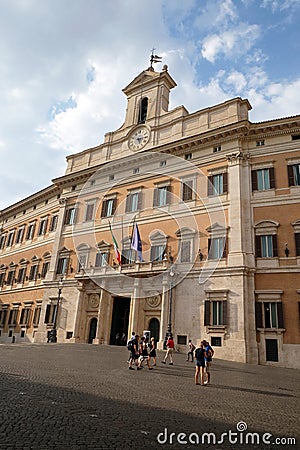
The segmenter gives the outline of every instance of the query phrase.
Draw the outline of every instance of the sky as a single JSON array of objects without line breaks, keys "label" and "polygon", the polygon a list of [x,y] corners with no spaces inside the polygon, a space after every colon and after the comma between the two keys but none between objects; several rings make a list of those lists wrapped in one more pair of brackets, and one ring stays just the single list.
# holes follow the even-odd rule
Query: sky
[{"label": "sky", "polygon": [[178,85],[171,92],[169,110],[183,104],[191,113],[237,96],[248,99],[253,107],[249,115],[251,122],[256,122],[300,114],[300,0],[0,0],[0,210],[50,185],[53,178],[63,175],[66,169],[66,156],[103,143],[105,133],[120,128],[125,118],[126,98],[122,90],[140,73],[148,67],[152,47],[163,62],[154,66],[160,72],[163,64],[167,64],[169,72]]}]

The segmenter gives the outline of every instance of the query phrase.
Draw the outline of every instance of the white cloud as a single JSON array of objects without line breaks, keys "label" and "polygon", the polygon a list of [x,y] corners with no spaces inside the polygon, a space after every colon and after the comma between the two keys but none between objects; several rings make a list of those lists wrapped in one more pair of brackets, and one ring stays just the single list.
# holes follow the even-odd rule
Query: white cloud
[{"label": "white cloud", "polygon": [[230,59],[235,59],[245,53],[252,48],[255,42],[260,35],[260,30],[258,25],[251,25],[241,24],[236,27],[218,34],[213,34],[209,35],[203,40],[201,53],[204,58],[213,63],[220,56]]}]

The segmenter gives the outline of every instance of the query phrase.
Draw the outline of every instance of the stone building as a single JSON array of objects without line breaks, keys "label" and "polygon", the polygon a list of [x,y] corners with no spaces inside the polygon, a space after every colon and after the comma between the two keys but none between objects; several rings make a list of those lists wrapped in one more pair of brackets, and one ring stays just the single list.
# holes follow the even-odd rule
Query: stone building
[{"label": "stone building", "polygon": [[[57,328],[57,342],[105,344],[119,344],[122,333],[129,337],[132,331],[143,333],[146,329],[157,338],[161,349],[167,333],[173,332],[177,351],[185,351],[188,340],[198,341],[205,338],[214,346],[215,357],[257,364],[271,364],[287,367],[299,367],[300,333],[299,329],[300,301],[300,201],[300,115],[252,124],[247,116],[251,106],[248,100],[238,98],[192,113],[182,106],[169,110],[169,94],[176,84],[165,65],[160,73],[150,67],[139,74],[123,91],[127,98],[125,120],[120,128],[105,135],[104,144],[67,157],[67,170],[48,187],[1,211],[0,262],[0,343],[17,342],[46,342],[52,329]],[[133,249],[132,240],[137,237],[137,228],[141,238]]]}]

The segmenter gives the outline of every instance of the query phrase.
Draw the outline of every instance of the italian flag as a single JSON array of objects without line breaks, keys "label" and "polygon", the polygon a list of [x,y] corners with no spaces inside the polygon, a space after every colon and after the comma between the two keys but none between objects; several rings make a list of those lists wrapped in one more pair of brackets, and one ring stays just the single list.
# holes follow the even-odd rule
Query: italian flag
[{"label": "italian flag", "polygon": [[112,231],[111,225],[109,221],[109,226],[112,237],[115,253],[118,264],[121,265],[121,255],[118,246],[118,244]]}]

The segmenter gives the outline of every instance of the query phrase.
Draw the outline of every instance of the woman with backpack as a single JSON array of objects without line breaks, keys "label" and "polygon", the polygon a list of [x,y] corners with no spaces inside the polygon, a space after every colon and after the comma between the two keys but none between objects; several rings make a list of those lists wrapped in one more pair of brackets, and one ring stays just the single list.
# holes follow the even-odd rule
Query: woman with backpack
[{"label": "woman with backpack", "polygon": [[[204,380],[205,374],[205,364],[206,352],[204,346],[205,345],[203,341],[202,341],[199,347],[196,349],[195,354],[196,361],[195,366],[196,364],[195,379],[195,384],[197,385],[201,384],[203,387],[205,384]],[[200,372],[201,383],[199,383],[199,374]]]}]

